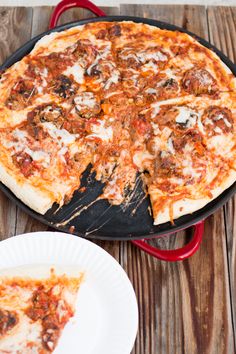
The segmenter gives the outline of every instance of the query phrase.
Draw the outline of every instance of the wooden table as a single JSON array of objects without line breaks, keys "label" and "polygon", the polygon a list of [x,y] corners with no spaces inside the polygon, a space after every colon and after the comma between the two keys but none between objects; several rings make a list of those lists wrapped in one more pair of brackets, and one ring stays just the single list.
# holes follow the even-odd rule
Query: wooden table
[{"label": "wooden table", "polygon": [[[138,299],[140,320],[138,336],[132,354],[210,354],[235,353],[236,285],[236,265],[235,261],[236,251],[236,199],[232,199],[228,204],[206,220],[204,238],[200,249],[191,259],[177,263],[167,263],[159,261],[141,251],[128,242],[97,242],[118,260],[127,273],[134,287]],[[171,23],[185,28],[208,40],[224,52],[232,61],[236,62],[236,7],[215,7],[172,5],[121,5],[120,8],[104,8],[107,14],[118,15],[132,15],[152,18]],[[4,8],[0,6],[0,61],[2,62],[17,48],[32,37],[47,29],[53,7]],[[24,213],[0,192],[0,238],[4,239],[15,235],[32,231],[46,230],[47,228]],[[151,242],[165,249],[177,248],[184,244],[189,236],[182,232]],[[68,11],[61,19],[61,23],[92,16],[87,11],[77,9]]]}]

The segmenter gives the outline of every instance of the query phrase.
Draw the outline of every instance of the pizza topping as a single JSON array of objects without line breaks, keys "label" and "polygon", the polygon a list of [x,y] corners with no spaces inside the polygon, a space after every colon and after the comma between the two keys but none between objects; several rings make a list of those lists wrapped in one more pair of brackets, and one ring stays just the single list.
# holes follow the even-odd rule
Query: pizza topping
[{"label": "pizza topping", "polygon": [[165,81],[164,82],[162,85],[163,89],[164,87],[166,91],[172,91],[177,92],[179,89],[178,83],[174,78],[170,78]]},{"label": "pizza topping", "polygon": [[175,157],[170,153],[172,152],[165,151],[161,151],[157,156],[155,160],[154,168],[155,174],[158,177],[170,177],[173,175],[178,176],[179,174],[179,170]]},{"label": "pizza topping", "polygon": [[28,80],[19,79],[16,83],[11,90],[10,95],[6,101],[6,105],[9,109],[14,110],[20,110],[24,108],[31,103],[31,100],[33,96],[37,93],[37,90],[32,81]]},{"label": "pizza topping", "polygon": [[111,126],[108,126],[107,128],[105,121],[101,120],[97,120],[96,123],[92,124],[90,124],[90,127],[92,134],[87,135],[87,138],[91,139],[96,138],[97,138],[105,142],[111,141],[113,138],[113,130]]},{"label": "pizza topping", "polygon": [[[91,76],[96,76],[101,74],[101,72],[103,60],[107,60],[109,56],[111,48],[111,44],[109,42],[109,44],[98,49],[100,50],[97,52],[95,60],[88,66],[86,71],[86,75]],[[111,58],[109,58],[109,61],[111,61]]]},{"label": "pizza topping", "polygon": [[97,49],[96,49],[88,39],[82,39],[78,41],[73,45],[67,49],[67,52],[73,55],[73,59],[80,64],[81,67],[86,68],[92,63],[93,63],[98,53]]},{"label": "pizza topping", "polygon": [[47,327],[43,329],[42,336],[42,341],[44,348],[52,352],[55,348],[59,338],[60,334],[60,330],[56,323],[54,322],[52,322],[50,327],[48,329]]},{"label": "pizza topping", "polygon": [[[199,150],[200,148],[199,144],[202,144],[202,136],[195,130],[191,129],[189,130],[183,134],[174,134],[172,138],[173,142],[173,145],[176,150],[176,151],[180,152],[184,152],[184,153],[188,152],[192,152],[192,148],[190,148],[190,144],[194,143],[195,149],[197,146]],[[204,152],[204,148],[202,145],[201,149],[202,154]],[[198,144],[195,143],[200,143]]]},{"label": "pizza topping", "polygon": [[84,129],[84,123],[79,120],[68,120],[63,123],[62,128],[66,130],[71,134],[77,134],[81,135],[83,133]]},{"label": "pizza topping", "polygon": [[113,25],[113,26],[109,28],[108,33],[109,31],[109,39],[113,39],[113,38],[121,36],[121,26],[118,24],[117,24]]},{"label": "pizza topping", "polygon": [[25,127],[30,136],[34,138],[35,140],[42,141],[48,136],[46,131],[43,129],[43,125],[41,123],[47,122],[51,122],[56,125],[59,129],[62,125],[64,121],[64,117],[63,112],[61,108],[54,104],[50,104],[48,105],[43,105],[36,107],[34,111],[28,113],[27,118],[27,123]]},{"label": "pizza topping", "polygon": [[102,29],[97,33],[96,34],[96,38],[104,40],[104,39],[109,40],[115,39],[117,37],[121,36],[121,26],[118,24],[114,24],[116,25],[112,25],[110,28],[106,29]]},{"label": "pizza topping", "polygon": [[198,118],[198,114],[194,111],[187,107],[183,107],[178,107],[178,114],[176,117],[176,123],[181,127],[186,128],[190,128],[194,126],[195,126],[196,123]]},{"label": "pizza topping", "polygon": [[101,110],[100,102],[99,101],[97,97],[91,92],[81,92],[78,96],[74,97],[74,102],[76,110],[80,116],[87,118],[98,115]]},{"label": "pizza topping", "polygon": [[152,131],[152,126],[145,117],[144,115],[139,115],[139,116],[131,121],[131,139],[135,141],[137,140],[144,139],[148,139]]},{"label": "pizza topping", "polygon": [[232,113],[228,108],[224,108],[217,106],[212,106],[208,108],[204,111],[203,118],[203,124],[207,131],[209,136],[212,136],[218,134],[226,134],[233,131],[233,120]]},{"label": "pizza topping", "polygon": [[40,286],[33,294],[30,305],[25,311],[26,315],[33,321],[41,320],[42,328],[42,333],[41,335],[43,347],[50,351],[53,351],[58,341],[60,334],[60,328],[64,327],[65,324],[72,315],[72,311],[68,304],[64,300],[60,299],[60,293],[61,291],[59,287],[59,293],[55,291],[57,286],[52,288],[47,291],[44,286]]},{"label": "pizza topping", "polygon": [[26,177],[30,177],[33,173],[34,168],[33,167],[32,162],[33,160],[30,155],[25,152],[20,152],[22,153],[17,153],[12,156],[12,159],[15,165],[19,168],[20,168],[21,173]]},{"label": "pizza topping", "polygon": [[69,66],[63,73],[64,75],[62,76],[68,76],[72,75],[74,79],[77,83],[82,84],[84,81],[84,73],[85,73],[84,69],[80,64],[76,63],[72,66]]},{"label": "pizza topping", "polygon": [[166,128],[167,127],[172,127],[175,122],[177,115],[178,117],[179,112],[178,108],[169,106],[167,105],[168,106],[163,106],[157,110],[155,110],[155,114],[156,114],[155,118],[153,117],[155,122],[157,123],[159,128],[162,130]]},{"label": "pizza topping", "polygon": [[164,52],[162,48],[156,47],[150,47],[145,49],[141,51],[137,51],[137,50],[134,46],[134,49],[131,45],[131,47],[127,47],[123,49],[118,52],[118,57],[122,64],[137,70],[138,68],[142,66],[142,70],[145,71],[151,70],[153,71],[157,71],[160,64],[166,62],[168,59],[168,54]]},{"label": "pizza topping", "polygon": [[11,312],[8,310],[1,308],[0,309],[0,337],[3,336],[10,330],[17,325],[18,321],[19,321],[17,313],[12,311]]},{"label": "pizza topping", "polygon": [[188,92],[196,95],[205,94],[213,94],[217,92],[218,88],[216,82],[216,81],[212,75],[205,69],[199,68],[193,68],[191,69],[186,71],[184,74],[182,81],[182,87]]},{"label": "pizza topping", "polygon": [[63,128],[61,129],[57,129],[55,125],[53,123],[49,122],[45,122],[43,123],[42,124],[43,128],[47,131],[50,136],[54,139],[61,145],[61,144],[68,145],[74,142],[75,142],[76,136],[75,134],[70,134],[67,130]]},{"label": "pizza topping", "polygon": [[61,97],[63,98],[67,98],[74,94],[75,94],[75,87],[72,87],[75,85],[72,85],[72,80],[68,77],[64,75],[60,75],[55,81],[53,85],[53,91]]}]

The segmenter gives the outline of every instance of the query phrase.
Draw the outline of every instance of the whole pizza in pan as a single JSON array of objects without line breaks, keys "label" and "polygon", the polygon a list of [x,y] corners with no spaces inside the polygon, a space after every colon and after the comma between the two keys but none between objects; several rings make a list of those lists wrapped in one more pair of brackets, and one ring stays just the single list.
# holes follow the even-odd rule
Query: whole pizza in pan
[{"label": "whole pizza in pan", "polygon": [[39,213],[45,214],[55,202],[61,206],[69,202],[75,192],[80,186],[82,174],[90,166],[97,180],[105,184],[100,198],[107,199],[112,205],[119,205],[125,202],[128,191],[134,190],[138,175],[143,179],[143,187],[150,197],[153,217],[155,226],[202,208],[236,181],[236,151],[235,147],[236,109],[236,78],[216,54],[185,33],[160,29],[149,25],[131,22],[96,22],[72,28],[62,32],[49,34],[38,41],[31,53],[2,73],[0,83],[0,180],[28,206]]}]

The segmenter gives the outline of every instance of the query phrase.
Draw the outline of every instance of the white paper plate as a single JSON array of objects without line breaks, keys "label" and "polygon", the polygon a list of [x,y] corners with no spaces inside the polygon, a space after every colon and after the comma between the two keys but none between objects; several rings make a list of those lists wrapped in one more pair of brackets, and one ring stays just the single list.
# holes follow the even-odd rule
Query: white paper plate
[{"label": "white paper plate", "polygon": [[[0,242],[0,269],[31,265],[47,265],[49,270],[51,264],[58,268],[73,269],[73,272],[85,272],[85,279],[81,286],[79,291],[75,317],[70,320],[65,329],[54,354],[130,354],[136,337],[138,322],[138,312],[135,294],[131,284],[126,274],[117,261],[101,248],[89,241],[67,234],[56,232],[36,232],[13,237]],[[28,269],[30,274],[31,267],[22,267],[18,269]]]}]

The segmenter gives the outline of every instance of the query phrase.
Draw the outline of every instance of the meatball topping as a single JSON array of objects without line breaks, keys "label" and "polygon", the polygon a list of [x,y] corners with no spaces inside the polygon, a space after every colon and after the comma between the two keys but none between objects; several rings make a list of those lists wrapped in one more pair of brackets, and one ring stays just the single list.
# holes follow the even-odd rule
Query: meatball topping
[{"label": "meatball topping", "polygon": [[75,108],[79,115],[86,118],[90,118],[90,117],[98,115],[101,110],[101,108],[100,104],[98,100],[92,92],[82,92],[82,93],[74,98],[74,100]]},{"label": "meatball topping", "polygon": [[212,75],[206,70],[201,68],[194,68],[185,72],[185,73],[182,80],[182,85],[183,89],[190,93],[195,95],[206,94],[215,94],[218,88],[217,87],[216,81]]},{"label": "meatball topping", "polygon": [[204,128],[205,128],[210,136],[225,133],[223,134],[228,133],[233,131],[233,120],[232,113],[228,108],[224,108],[216,106],[212,106],[208,108],[207,108],[204,113],[202,119]]}]

